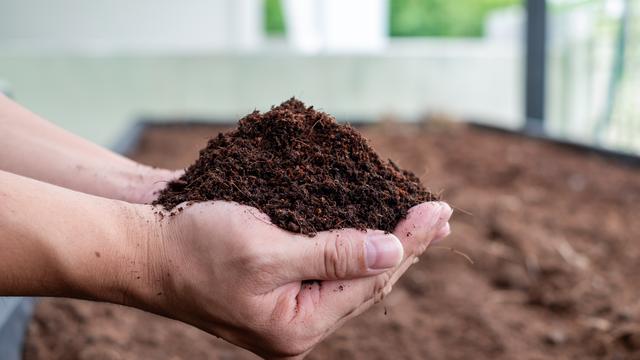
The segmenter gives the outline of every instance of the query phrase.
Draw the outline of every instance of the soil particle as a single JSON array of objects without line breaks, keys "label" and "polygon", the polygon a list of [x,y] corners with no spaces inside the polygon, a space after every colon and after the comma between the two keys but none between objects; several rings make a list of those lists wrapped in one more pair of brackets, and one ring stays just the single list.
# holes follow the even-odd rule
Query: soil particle
[{"label": "soil particle", "polygon": [[566,342],[567,338],[566,334],[562,331],[558,330],[553,330],[548,333],[546,333],[543,339],[546,344],[552,346],[560,345]]},{"label": "soil particle", "polygon": [[319,231],[350,227],[360,229],[379,229],[391,232],[411,207],[423,202],[436,200],[436,196],[425,190],[416,175],[400,169],[393,161],[382,161],[359,132],[350,126],[338,124],[332,116],[305,106],[302,102],[293,98],[265,113],[256,111],[241,119],[237,128],[210,140],[195,163],[189,167],[181,178],[168,184],[154,203],[172,209],[186,201],[228,200],[256,207],[268,215],[274,224],[292,232],[312,235]]},{"label": "soil particle", "polygon": [[618,331],[617,339],[624,347],[630,351],[640,351],[640,325],[629,326],[625,327]]}]

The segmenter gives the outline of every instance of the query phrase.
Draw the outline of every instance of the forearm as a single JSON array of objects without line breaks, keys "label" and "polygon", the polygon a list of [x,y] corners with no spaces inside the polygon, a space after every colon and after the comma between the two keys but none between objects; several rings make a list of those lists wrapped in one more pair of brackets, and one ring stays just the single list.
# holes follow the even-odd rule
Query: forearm
[{"label": "forearm", "polygon": [[4,96],[0,96],[0,169],[43,181],[78,191],[105,197],[135,202],[142,202],[149,199],[140,196],[139,188],[154,181],[168,177],[167,171],[144,166],[70,133],[58,127],[21,107]]},{"label": "forearm", "polygon": [[[156,271],[148,262],[148,255],[155,252],[153,226],[144,226],[154,218],[147,207],[87,195],[12,174],[0,170],[0,295],[19,296],[62,296],[101,300],[128,304],[135,298],[136,292],[151,292],[152,277]],[[132,286],[137,278],[141,285],[137,289]]]}]

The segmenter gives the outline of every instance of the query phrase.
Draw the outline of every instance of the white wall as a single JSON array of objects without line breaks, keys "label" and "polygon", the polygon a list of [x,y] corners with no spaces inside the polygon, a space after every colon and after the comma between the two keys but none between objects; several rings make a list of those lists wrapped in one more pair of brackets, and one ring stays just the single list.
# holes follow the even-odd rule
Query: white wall
[{"label": "white wall", "polygon": [[[0,0],[0,88],[11,90],[18,101],[69,129],[102,144],[112,142],[133,121],[142,115],[215,118],[232,121],[256,108],[264,110],[294,95],[343,119],[378,119],[386,113],[410,120],[428,112],[440,112],[477,119],[487,119],[496,124],[515,126],[520,125],[522,93],[520,25],[513,21],[500,31],[510,36],[495,39],[424,39],[383,41],[378,45],[347,51],[341,42],[333,47],[327,42],[320,53],[311,57],[283,40],[277,41],[262,39],[262,0]],[[371,20],[384,13],[385,0],[375,0],[378,11],[370,11]],[[328,2],[326,21],[343,0]],[[357,42],[359,32],[355,31],[349,43]],[[351,5],[373,0],[351,0]],[[380,22],[371,21],[369,32]]]},{"label": "white wall", "polygon": [[520,125],[522,96],[521,59],[517,50],[493,46],[482,41],[465,41],[402,43],[392,47],[391,55],[342,55],[306,56],[285,51],[230,55],[156,56],[121,56],[99,57],[63,55],[22,55],[0,54],[0,78],[8,82],[17,100],[68,128],[94,140],[104,143],[112,142],[130,122],[141,115],[168,116],[192,116],[234,120],[256,108],[264,110],[294,95],[343,119],[379,119],[382,114],[394,114],[410,121],[427,112],[437,111],[459,116],[487,119],[494,123],[512,126]]},{"label": "white wall", "polygon": [[244,49],[258,46],[261,40],[262,28],[262,0],[76,0],[0,0],[0,49],[7,51],[37,51],[108,52],[174,52],[187,51],[191,52],[227,49]]}]

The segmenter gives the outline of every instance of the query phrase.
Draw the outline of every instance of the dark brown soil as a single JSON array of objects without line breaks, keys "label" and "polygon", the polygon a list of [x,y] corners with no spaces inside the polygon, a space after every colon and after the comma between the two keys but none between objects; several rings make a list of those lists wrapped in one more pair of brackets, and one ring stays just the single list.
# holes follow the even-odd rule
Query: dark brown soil
[{"label": "dark brown soil", "polygon": [[159,204],[170,210],[182,203],[215,200],[233,201],[258,208],[269,216],[274,224],[288,231],[312,235],[319,231],[342,228],[393,230],[410,208],[422,202],[436,200],[435,196],[425,190],[416,176],[409,172],[400,170],[391,160],[383,162],[357,130],[348,125],[340,125],[328,114],[316,110],[293,98],[263,114],[256,111],[241,119],[237,128],[211,139],[194,164],[188,167],[181,178],[168,184],[154,204]]},{"label": "dark brown soil", "polygon": [[[434,190],[446,188],[443,199],[472,214],[454,213],[451,236],[441,244],[433,245],[399,282],[383,302],[339,329],[309,355],[308,359],[640,359],[640,181],[640,169],[619,164],[600,157],[522,137],[448,124],[427,126],[387,123],[360,129],[376,151],[427,180]],[[253,355],[185,324],[116,305],[64,299],[45,299],[39,304],[27,338],[25,360],[90,359],[257,359]],[[179,169],[194,161],[209,138],[229,128],[164,126],[146,132],[133,158],[152,165]],[[474,265],[444,246],[459,250],[472,258]]]}]

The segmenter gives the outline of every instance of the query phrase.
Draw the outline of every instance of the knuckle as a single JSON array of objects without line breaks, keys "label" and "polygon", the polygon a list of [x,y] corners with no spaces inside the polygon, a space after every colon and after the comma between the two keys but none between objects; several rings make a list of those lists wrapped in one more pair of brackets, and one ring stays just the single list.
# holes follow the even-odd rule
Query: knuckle
[{"label": "knuckle", "polygon": [[324,254],[325,252],[325,270],[329,278],[344,278],[348,276],[350,272],[350,269],[353,263],[353,247],[346,241],[338,237],[336,237],[331,240],[326,242]]},{"label": "knuckle", "polygon": [[374,302],[377,303],[383,300],[386,295],[391,291],[392,285],[390,283],[391,275],[388,273],[383,273],[377,277],[374,286]]}]

